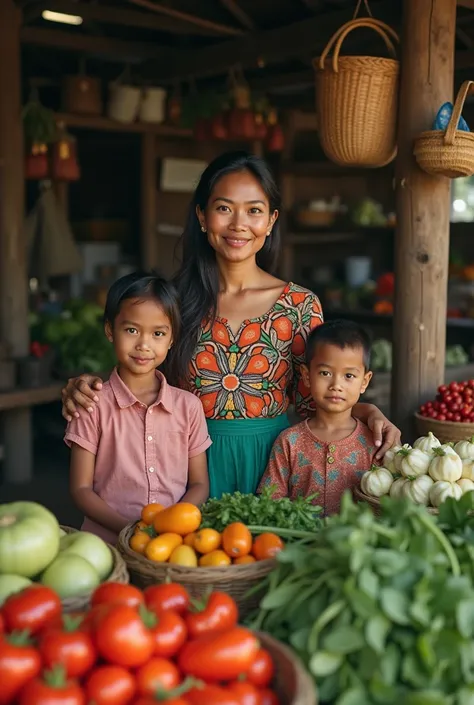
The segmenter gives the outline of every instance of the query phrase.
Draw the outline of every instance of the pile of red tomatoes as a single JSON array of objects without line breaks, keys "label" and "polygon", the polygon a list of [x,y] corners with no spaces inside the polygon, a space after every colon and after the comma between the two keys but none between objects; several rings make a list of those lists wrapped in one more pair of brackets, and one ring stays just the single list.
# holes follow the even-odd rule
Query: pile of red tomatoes
[{"label": "pile of red tomatoes", "polygon": [[48,587],[33,585],[7,599],[0,611],[0,705],[155,705],[160,702],[170,705],[278,705],[278,699],[270,686],[275,671],[270,653],[261,646],[254,632],[238,625],[238,609],[233,599],[225,593],[213,592],[199,604],[191,600],[186,590],[179,584],[153,585],[142,591],[131,585],[104,582],[93,594],[90,609],[83,613],[62,614],[59,597]]},{"label": "pile of red tomatoes", "polygon": [[435,400],[422,405],[419,411],[420,415],[425,417],[443,421],[474,423],[474,379],[463,382],[453,382],[448,385],[441,385],[438,389],[438,393]]}]

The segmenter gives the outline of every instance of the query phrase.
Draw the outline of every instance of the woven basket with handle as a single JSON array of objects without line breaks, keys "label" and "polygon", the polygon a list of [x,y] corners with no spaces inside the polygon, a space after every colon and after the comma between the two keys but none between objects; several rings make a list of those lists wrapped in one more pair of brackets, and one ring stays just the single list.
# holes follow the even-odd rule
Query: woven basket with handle
[{"label": "woven basket with handle", "polygon": [[[262,591],[258,591],[258,585],[263,579],[276,565],[275,559],[270,559],[248,564],[219,567],[187,567],[166,563],[154,562],[130,548],[129,541],[133,534],[136,523],[132,523],[123,529],[119,536],[117,547],[126,563],[132,583],[141,588],[157,583],[174,582],[182,584],[194,598],[199,598],[208,593],[210,589],[226,592],[233,597],[238,605],[240,617],[244,617],[257,607],[262,596]],[[250,589],[254,589],[250,595],[248,593]]]},{"label": "woven basket with handle", "polygon": [[[106,582],[117,582],[125,584],[129,582],[129,577],[126,565],[123,559],[117,550],[113,546],[107,545],[112,553],[114,561],[112,571]],[[88,608],[90,604],[91,592],[87,594],[68,598],[62,600],[63,612],[77,612],[82,611]],[[77,533],[78,530],[61,524],[61,528],[66,534]]]},{"label": "woven basket with handle", "polygon": [[317,705],[317,695],[315,686],[313,681],[294,652],[280,642],[265,633],[258,632],[257,635],[261,644],[271,655],[275,668],[275,676],[273,687],[279,698],[279,702],[286,705]]},{"label": "woven basket with handle", "polygon": [[415,419],[417,434],[425,436],[430,431],[443,443],[456,442],[470,438],[474,435],[474,423],[468,423],[445,421],[440,421],[422,416],[416,412]]},{"label": "woven basket with handle", "polygon": [[470,91],[473,81],[464,81],[458,92],[450,120],[446,130],[433,130],[422,132],[416,139],[414,145],[414,155],[419,166],[426,172],[433,175],[444,176],[450,179],[474,175],[474,134],[457,129],[465,101]]},{"label": "woven basket with handle", "polygon": [[[384,166],[392,161],[396,155],[396,136],[399,74],[399,61],[394,58],[386,58],[367,56],[339,56],[343,41],[351,31],[361,28],[370,28],[382,37],[390,54],[396,56],[394,45],[389,36],[398,41],[398,36],[394,30],[381,21],[371,18],[359,18],[346,23],[333,35],[319,59],[314,62],[316,73],[316,105],[319,135],[322,147],[327,157],[334,162],[342,165],[370,167],[374,168]],[[331,60],[327,56],[334,46]]]}]

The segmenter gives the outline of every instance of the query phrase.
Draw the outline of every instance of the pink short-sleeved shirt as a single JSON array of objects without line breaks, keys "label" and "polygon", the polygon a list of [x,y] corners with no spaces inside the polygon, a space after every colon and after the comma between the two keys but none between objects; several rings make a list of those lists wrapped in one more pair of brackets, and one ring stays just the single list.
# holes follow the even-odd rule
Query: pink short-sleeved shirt
[{"label": "pink short-sleeved shirt", "polygon": [[[192,393],[170,386],[160,372],[155,371],[161,385],[156,401],[149,407],[138,401],[115,370],[104,385],[93,411],[72,420],[68,425],[64,440],[70,447],[74,443],[96,455],[93,489],[106,503],[131,521],[139,519],[142,506],[155,501],[168,507],[180,500],[187,489],[189,459],[203,453],[211,445],[202,404]],[[108,542],[115,543],[117,536],[103,527],[86,518],[82,528],[98,535]]]}]

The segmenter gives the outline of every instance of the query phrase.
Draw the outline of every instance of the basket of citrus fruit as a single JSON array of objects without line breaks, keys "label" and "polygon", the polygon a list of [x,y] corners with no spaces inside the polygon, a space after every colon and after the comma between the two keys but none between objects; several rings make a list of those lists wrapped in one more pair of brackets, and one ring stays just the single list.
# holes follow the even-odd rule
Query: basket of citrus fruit
[{"label": "basket of citrus fruit", "polygon": [[280,537],[270,531],[253,536],[247,526],[240,522],[231,523],[221,532],[211,528],[201,528],[201,512],[196,506],[183,502],[164,509],[160,504],[150,504],[143,508],[141,520],[125,527],[120,534],[117,546],[127,565],[132,583],[142,588],[154,584],[172,581],[182,584],[194,598],[201,597],[211,589],[222,591],[231,595],[239,605],[240,613],[244,616],[258,605],[261,595],[257,586],[274,567],[277,553],[285,546]]}]

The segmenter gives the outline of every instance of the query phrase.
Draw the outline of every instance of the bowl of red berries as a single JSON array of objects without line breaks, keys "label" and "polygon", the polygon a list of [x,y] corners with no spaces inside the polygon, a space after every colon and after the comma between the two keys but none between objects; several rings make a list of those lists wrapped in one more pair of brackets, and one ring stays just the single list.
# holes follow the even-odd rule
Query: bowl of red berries
[{"label": "bowl of red berries", "polygon": [[440,386],[435,399],[422,405],[415,415],[417,431],[422,435],[426,435],[430,431],[443,443],[462,440],[474,436],[474,379],[461,382],[454,382]]}]

